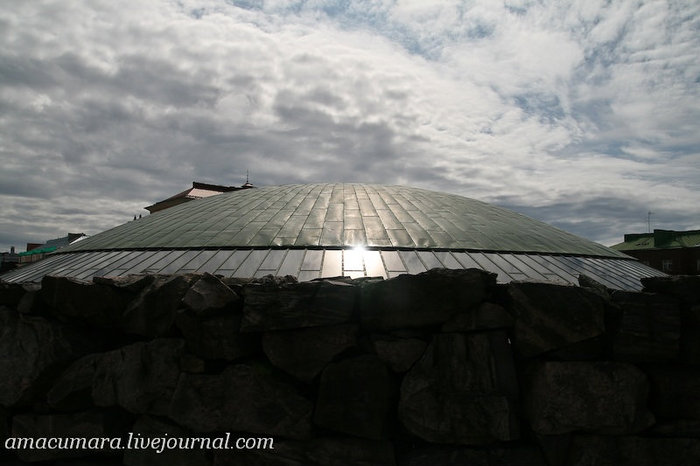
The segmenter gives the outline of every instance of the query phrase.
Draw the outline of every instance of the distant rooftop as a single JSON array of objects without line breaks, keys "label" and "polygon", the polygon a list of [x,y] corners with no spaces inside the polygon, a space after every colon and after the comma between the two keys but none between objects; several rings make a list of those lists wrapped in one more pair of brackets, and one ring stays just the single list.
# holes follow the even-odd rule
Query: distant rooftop
[{"label": "distant rooftop", "polygon": [[152,213],[187,202],[191,200],[209,197],[227,192],[249,189],[254,187],[251,183],[247,182],[243,185],[239,187],[233,186],[226,186],[193,181],[191,188],[176,194],[166,199],[144,208]]},{"label": "distant rooftop", "polygon": [[613,249],[620,251],[663,249],[700,247],[700,230],[679,231],[656,229],[651,233],[642,233],[624,234],[624,241],[611,247]]}]

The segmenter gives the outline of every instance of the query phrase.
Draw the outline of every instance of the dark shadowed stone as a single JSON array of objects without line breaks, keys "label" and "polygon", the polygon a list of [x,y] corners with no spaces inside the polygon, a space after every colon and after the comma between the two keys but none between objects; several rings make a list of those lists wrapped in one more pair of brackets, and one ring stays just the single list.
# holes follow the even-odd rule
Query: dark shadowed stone
[{"label": "dark shadowed stone", "polygon": [[378,441],[359,438],[318,438],[305,443],[306,457],[310,463],[319,465],[336,466],[395,466],[394,449],[393,444],[387,441]]},{"label": "dark shadowed stone", "polygon": [[246,466],[250,465],[263,466],[395,466],[394,447],[391,442],[345,437],[337,437],[327,438],[323,437],[304,441],[293,441],[282,439],[274,439],[274,450],[248,450],[218,451],[214,452],[214,466]]},{"label": "dark shadowed stone", "polygon": [[682,419],[693,419],[700,420],[700,369],[696,367],[682,367],[660,366],[645,367],[645,371],[649,377],[651,383],[650,406],[655,415],[661,418]]},{"label": "dark shadowed stone", "polygon": [[600,336],[578,342],[560,349],[552,351],[547,354],[547,359],[551,360],[572,361],[580,361],[608,359],[609,347],[607,335],[600,335]]},{"label": "dark shadowed stone", "polygon": [[206,272],[202,277],[193,284],[185,294],[183,298],[183,304],[197,315],[209,315],[223,309],[233,310],[238,308],[241,303],[241,298],[229,287],[217,277]]},{"label": "dark shadowed stone", "polygon": [[681,310],[681,330],[680,353],[680,361],[686,364],[700,365],[700,305],[696,305],[691,307],[683,307]]},{"label": "dark shadowed stone", "polygon": [[573,466],[658,466],[663,465],[672,466],[690,466],[700,464],[700,440],[696,439],[674,438],[653,438],[630,436],[618,437],[610,436],[576,435],[573,439],[567,464]]},{"label": "dark shadowed stone", "polygon": [[610,299],[610,290],[604,285],[592,278],[584,274],[580,274],[578,278],[578,283],[580,287],[585,288],[596,293],[597,294],[607,300]]},{"label": "dark shadowed stone", "polygon": [[258,466],[316,466],[308,461],[304,450],[304,446],[302,442],[284,439],[274,439],[274,449],[270,450],[266,449],[219,451],[214,452],[213,466],[247,466],[251,465]]},{"label": "dark shadowed stone", "polygon": [[310,435],[310,420],[313,407],[312,403],[298,393],[294,387],[275,376],[267,367],[240,364],[227,367],[221,374],[214,375],[182,374],[170,407],[169,417],[178,423],[195,431],[203,432],[222,431],[243,431],[271,436],[280,436],[294,438],[304,438]]},{"label": "dark shadowed stone", "polygon": [[427,345],[425,341],[415,338],[399,338],[388,336],[378,336],[373,339],[374,349],[379,359],[388,365],[394,372],[406,372],[423,354]]},{"label": "dark shadowed stone", "polygon": [[89,409],[92,405],[92,385],[99,361],[102,357],[102,354],[92,354],[79,359],[70,365],[56,380],[47,394],[47,402],[53,409],[62,410],[75,411]]},{"label": "dark shadowed stone", "polygon": [[511,466],[515,465],[524,466],[546,466],[547,464],[536,446],[520,446],[504,448],[479,449],[467,448],[459,446],[432,446],[402,451],[399,455],[398,466],[433,466],[437,465],[444,466]]},{"label": "dark shadowed stone", "polygon": [[388,329],[427,326],[441,324],[460,312],[464,312],[478,305],[490,296],[496,284],[496,274],[475,269],[461,270],[434,269],[415,275],[403,275],[387,280],[364,285],[361,289],[361,308],[360,315],[363,325],[370,328]]},{"label": "dark shadowed stone", "polygon": [[262,284],[252,283],[244,287],[244,317],[242,323],[242,331],[257,331],[280,330],[340,324],[352,321],[358,287],[345,283],[325,280],[321,281],[286,284],[285,282],[280,285],[273,281]]},{"label": "dark shadowed stone", "polygon": [[537,433],[543,435],[557,435],[577,431],[597,432],[614,435],[638,432],[651,425],[654,419],[646,407],[649,386],[646,375],[630,364],[611,362],[546,362],[536,365],[532,370],[523,401],[532,429]]},{"label": "dark shadowed stone", "polygon": [[658,294],[627,292],[618,291],[613,294],[613,302],[619,306],[621,313],[619,328],[614,337],[613,352],[615,359],[633,362],[666,362],[674,360],[678,357],[678,353],[680,341],[680,312],[676,298]]},{"label": "dark shadowed stone", "polygon": [[[124,451],[123,464],[127,466],[208,466],[212,463],[206,457],[207,450],[196,447],[194,443],[190,441],[190,448],[183,442],[183,448],[165,449],[160,453],[157,448],[129,448]],[[181,439],[185,442],[191,438],[204,436],[193,434],[174,424],[148,416],[141,416],[135,423],[131,429],[132,443],[136,443],[134,439],[162,439],[172,438]],[[127,435],[125,444],[130,440]],[[230,437],[235,440],[235,436]],[[163,440],[155,440],[158,442]]]},{"label": "dark shadowed stone", "polygon": [[118,405],[133,413],[166,414],[179,376],[179,360],[184,348],[184,341],[180,339],[157,339],[150,342],[133,344],[110,352],[104,353],[98,362],[92,386],[92,396],[96,406],[109,406]]},{"label": "dark shadowed stone", "polygon": [[511,302],[510,311],[515,316],[514,337],[513,343],[517,354],[523,357],[531,357],[549,351],[566,347],[574,343],[592,338],[602,334],[605,330],[604,321],[605,308],[603,299],[595,293],[583,288],[546,283],[524,282],[514,282],[507,285],[507,292]]},{"label": "dark shadowed stone", "polygon": [[650,430],[650,434],[656,437],[667,437],[690,438],[700,439],[700,420],[695,420],[680,419],[676,420],[658,421]]},{"label": "dark shadowed stone", "polygon": [[467,332],[479,330],[495,329],[514,326],[514,321],[513,316],[501,306],[493,303],[485,302],[479,306],[460,313],[456,314],[442,326],[442,332],[446,333],[455,332]]},{"label": "dark shadowed stone", "polygon": [[356,345],[358,326],[354,324],[342,324],[342,325],[323,327],[314,327],[284,331],[268,332],[263,335],[262,343],[264,352],[272,364],[299,379],[305,382],[311,382],[335,356],[347,349]]},{"label": "dark shadowed stone", "polygon": [[505,332],[501,331],[465,335],[453,333],[436,335],[422,357],[405,376],[401,388],[401,397],[399,405],[399,416],[408,430],[419,437],[430,442],[474,445],[490,443],[497,440],[508,441],[518,438],[517,420],[515,416],[514,405],[518,390],[513,362]]},{"label": "dark shadowed stone", "polygon": [[21,314],[31,314],[40,315],[45,313],[46,307],[41,295],[40,285],[31,288],[27,287],[28,288],[26,292],[22,297],[17,305],[17,311]]},{"label": "dark shadowed stone", "polygon": [[54,377],[72,360],[80,356],[89,350],[91,345],[90,339],[77,334],[69,327],[49,321],[40,317],[28,316],[19,317],[15,311],[0,306],[0,405],[11,406],[28,402],[35,396],[47,390]]},{"label": "dark shadowed stone", "polygon": [[700,275],[689,276],[684,276],[646,277],[641,279],[642,284],[645,292],[658,293],[675,297],[680,300],[683,305],[688,306],[700,305]]},{"label": "dark shadowed stone", "polygon": [[8,283],[0,280],[0,306],[7,306],[13,309],[16,309],[19,302],[26,292],[26,285],[18,283]]},{"label": "dark shadowed stone", "polygon": [[122,328],[128,333],[150,337],[166,335],[173,325],[176,312],[180,305],[183,297],[196,277],[192,275],[174,275],[172,276],[156,276],[154,281],[143,288],[137,296],[129,304],[124,313]]},{"label": "dark shadowed stone", "polygon": [[252,334],[240,334],[242,313],[231,310],[225,311],[210,317],[205,317],[206,313],[197,315],[191,310],[178,312],[176,319],[176,324],[185,338],[188,350],[194,354],[206,359],[214,359],[233,360],[250,355],[259,350],[259,336]]},{"label": "dark shadowed stone", "polygon": [[107,286],[132,297],[134,296],[156,280],[157,275],[131,274],[133,275],[109,277],[101,277],[97,276],[92,279],[93,283]]},{"label": "dark shadowed stone", "polygon": [[383,439],[387,433],[393,393],[393,380],[385,365],[375,355],[363,355],[330,364],[322,373],[314,418],[314,423],[321,427],[368,439]]},{"label": "dark shadowed stone", "polygon": [[52,313],[60,320],[82,322],[104,328],[111,328],[119,323],[127,302],[124,298],[111,287],[105,285],[64,277],[45,276],[42,280],[41,291],[42,300],[49,306]]},{"label": "dark shadowed stone", "polygon": [[57,449],[41,448],[35,443],[35,448],[13,451],[21,460],[32,462],[50,460],[62,458],[75,458],[89,456],[119,455],[121,451],[110,447],[117,447],[116,438],[121,438],[126,429],[127,420],[122,413],[107,411],[92,410],[78,413],[41,415],[30,414],[14,415],[12,422],[12,436],[16,438],[22,437],[41,438],[74,438],[92,440],[94,446],[105,448],[93,449]]},{"label": "dark shadowed stone", "polygon": [[5,440],[10,436],[10,429],[9,424],[10,420],[10,416],[7,410],[2,406],[0,406],[0,444],[4,445]]}]

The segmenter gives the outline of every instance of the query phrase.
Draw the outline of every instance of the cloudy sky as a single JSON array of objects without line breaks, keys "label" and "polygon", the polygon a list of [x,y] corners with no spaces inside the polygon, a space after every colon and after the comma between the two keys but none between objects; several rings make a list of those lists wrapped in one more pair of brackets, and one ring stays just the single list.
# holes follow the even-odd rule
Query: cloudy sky
[{"label": "cloudy sky", "polygon": [[647,212],[652,210],[652,228],[700,229],[700,1],[663,1],[597,0],[369,1],[166,0],[158,1],[0,1],[0,251],[81,231],[91,235],[146,213],[143,207],[189,187],[193,180],[230,185],[242,185],[248,169],[254,185],[346,181],[403,184],[460,194],[504,206],[609,246],[621,240],[624,233],[647,231]]}]

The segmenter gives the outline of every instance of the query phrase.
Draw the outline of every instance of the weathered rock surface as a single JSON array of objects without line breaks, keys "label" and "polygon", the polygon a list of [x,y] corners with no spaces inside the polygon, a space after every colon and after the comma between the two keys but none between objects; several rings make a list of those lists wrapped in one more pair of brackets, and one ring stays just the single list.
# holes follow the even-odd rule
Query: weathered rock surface
[{"label": "weathered rock surface", "polygon": [[681,330],[680,353],[680,361],[687,364],[694,365],[700,365],[700,305],[693,305],[695,306],[681,308]]},{"label": "weathered rock surface", "polygon": [[66,277],[45,276],[42,280],[41,291],[41,296],[43,300],[49,307],[54,315],[61,320],[80,322],[104,328],[111,328],[118,325],[126,304],[124,298],[111,287],[96,283],[82,281]]},{"label": "weathered rock surface", "polygon": [[531,446],[504,448],[477,449],[455,446],[432,446],[403,451],[399,455],[398,466],[433,466],[437,465],[446,466],[510,466],[514,465],[543,466],[547,465],[537,447]]},{"label": "weathered rock surface", "polygon": [[47,394],[47,401],[50,406],[58,410],[65,410],[70,411],[85,410],[93,406],[92,399],[92,387],[98,365],[102,357],[102,354],[90,354],[72,363],[55,381]]},{"label": "weathered rock surface", "polygon": [[49,321],[40,317],[19,317],[17,313],[7,308],[0,307],[0,379],[0,405],[9,406],[26,402],[44,391],[48,382],[70,361],[89,349],[89,342],[84,341],[69,327]]},{"label": "weathered rock surface", "polygon": [[[127,466],[208,466],[212,463],[207,459],[207,450],[194,447],[193,441],[188,448],[163,449],[161,453],[155,448],[131,448],[124,451],[123,464]],[[131,429],[132,439],[186,439],[203,436],[194,435],[181,427],[150,416],[140,416]],[[128,436],[125,443],[130,440]]]},{"label": "weathered rock surface", "polygon": [[169,417],[181,425],[199,432],[226,431],[241,431],[293,438],[305,438],[309,436],[311,427],[310,422],[313,405],[292,386],[274,375],[267,367],[240,364],[227,367],[221,374],[214,375],[202,374],[181,374],[169,411]]},{"label": "weathered rock surface", "polygon": [[217,277],[206,272],[202,277],[197,280],[188,290],[185,294],[182,301],[187,308],[199,316],[212,314],[224,309],[231,310],[237,309],[242,302],[241,297]]},{"label": "weathered rock surface", "polygon": [[453,332],[467,332],[481,330],[495,329],[509,327],[513,327],[514,323],[513,316],[509,313],[500,305],[488,302],[484,302],[479,306],[456,314],[442,326],[442,332],[446,333]]},{"label": "weathered rock surface", "polygon": [[263,335],[262,344],[264,352],[272,364],[299,379],[307,383],[313,380],[333,358],[345,350],[356,345],[358,328],[357,324],[343,324],[334,326],[322,327],[313,327],[284,331],[268,332]]},{"label": "weathered rock surface", "polygon": [[470,445],[486,444],[497,440],[510,441],[519,437],[514,404],[518,391],[517,382],[511,354],[505,333],[501,331],[492,332],[466,335],[453,333],[436,335],[422,357],[405,376],[401,388],[401,398],[399,404],[399,416],[404,425],[410,432],[427,441],[438,443],[452,443]]},{"label": "weathered rock surface", "polygon": [[[116,441],[111,439],[121,438],[126,429],[127,421],[120,413],[94,410],[70,414],[62,414],[40,415],[30,414],[14,415],[12,422],[12,438],[24,438],[29,437],[37,439],[44,438],[44,442],[49,438],[86,439],[86,442],[92,439],[93,445],[102,448],[90,448],[89,445],[85,448],[64,449],[50,448],[38,442],[30,449],[14,450],[21,460],[31,462],[98,455],[98,456],[113,455],[120,453],[116,448]],[[76,440],[73,445],[80,447],[82,440]],[[103,443],[101,439],[107,439]]]},{"label": "weathered rock surface", "polygon": [[700,275],[692,276],[678,276],[650,277],[642,278],[641,281],[645,292],[658,293],[670,296],[676,297],[683,305],[688,306],[700,305]]},{"label": "weathered rock surface", "polygon": [[252,334],[244,334],[240,333],[242,314],[233,310],[224,311],[209,317],[204,313],[196,314],[190,310],[179,312],[176,317],[176,324],[185,338],[188,350],[194,354],[206,359],[220,359],[232,361],[252,354],[259,350],[259,336]]},{"label": "weathered rock surface", "polygon": [[375,355],[363,355],[344,360],[328,365],[321,376],[318,396],[313,422],[320,427],[364,438],[378,440],[384,438],[387,433],[393,390],[393,380],[386,366]]},{"label": "weathered rock surface", "polygon": [[629,436],[614,437],[610,436],[576,435],[573,439],[567,465],[578,466],[598,465],[603,466],[627,466],[696,465],[700,456],[700,440],[696,439],[676,438],[653,438]]},{"label": "weathered rock surface", "polygon": [[659,294],[623,292],[618,291],[613,294],[613,302],[618,305],[621,310],[619,329],[614,338],[613,351],[616,360],[635,362],[667,362],[677,359],[680,343],[680,312],[677,300],[672,297],[664,296]]},{"label": "weathered rock surface", "polygon": [[196,277],[192,275],[174,275],[172,276],[156,276],[152,283],[148,284],[129,304],[124,313],[122,323],[123,330],[129,333],[153,338],[166,335],[173,326],[176,313],[181,304],[181,300]]},{"label": "weathered rock surface", "polygon": [[525,282],[508,284],[507,292],[511,302],[511,313],[515,316],[514,336],[513,343],[517,354],[522,357],[531,357],[549,351],[566,347],[574,343],[593,338],[605,332],[604,320],[605,308],[603,299],[595,293],[583,288],[544,283]]},{"label": "weathered rock surface", "polygon": [[244,301],[242,331],[268,331],[331,325],[351,322],[356,302],[357,286],[331,280],[288,284],[284,282],[280,285],[275,282],[259,283],[252,283],[244,287]]},{"label": "weathered rock surface", "polygon": [[163,415],[168,413],[170,401],[177,383],[179,374],[179,360],[184,348],[184,341],[180,339],[157,339],[146,343],[137,343],[103,354],[97,363],[92,386],[92,396],[96,406],[120,406],[133,413],[145,413]]},{"label": "weathered rock surface", "polygon": [[389,366],[394,372],[404,372],[410,369],[413,364],[422,356],[427,346],[426,342],[417,338],[401,338],[386,336],[381,336],[373,338],[373,347],[379,359]]},{"label": "weathered rock surface", "polygon": [[652,367],[646,367],[645,371],[649,377],[651,384],[650,408],[659,418],[691,419],[700,420],[700,368],[690,369],[682,366],[666,366],[656,365]]},{"label": "weathered rock surface", "polygon": [[532,371],[523,401],[532,429],[537,433],[543,435],[557,435],[576,431],[595,432],[615,435],[639,432],[653,423],[654,418],[646,408],[649,385],[646,375],[631,364],[612,362],[546,362],[537,365]]},{"label": "weathered rock surface", "polygon": [[25,285],[17,283],[9,283],[0,281],[0,306],[7,306],[13,309],[16,309],[19,302],[26,292],[27,291]]},{"label": "weathered rock surface", "polygon": [[459,312],[464,312],[478,305],[490,296],[496,284],[496,275],[485,271],[474,269],[465,270],[434,269],[417,275],[403,275],[387,280],[367,284],[361,287],[361,319],[363,326],[375,329],[390,329],[437,325],[443,323]]}]

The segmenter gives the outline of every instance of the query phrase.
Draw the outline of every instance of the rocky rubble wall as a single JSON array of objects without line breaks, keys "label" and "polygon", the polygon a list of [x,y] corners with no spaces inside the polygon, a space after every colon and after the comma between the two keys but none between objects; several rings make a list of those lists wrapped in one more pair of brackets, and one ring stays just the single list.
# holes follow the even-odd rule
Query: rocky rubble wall
[{"label": "rocky rubble wall", "polygon": [[23,437],[220,437],[225,434],[274,439],[274,450],[91,450],[26,449],[0,452],[0,463],[170,465],[489,465],[700,465],[700,277],[649,278],[640,293],[611,291],[583,276],[579,287],[525,282],[497,285],[495,275],[480,270],[436,270],[389,279],[331,279],[298,283],[292,277],[244,280],[202,275],[97,278],[88,283],[60,277],[45,277],[41,285],[0,284],[0,440]]}]

